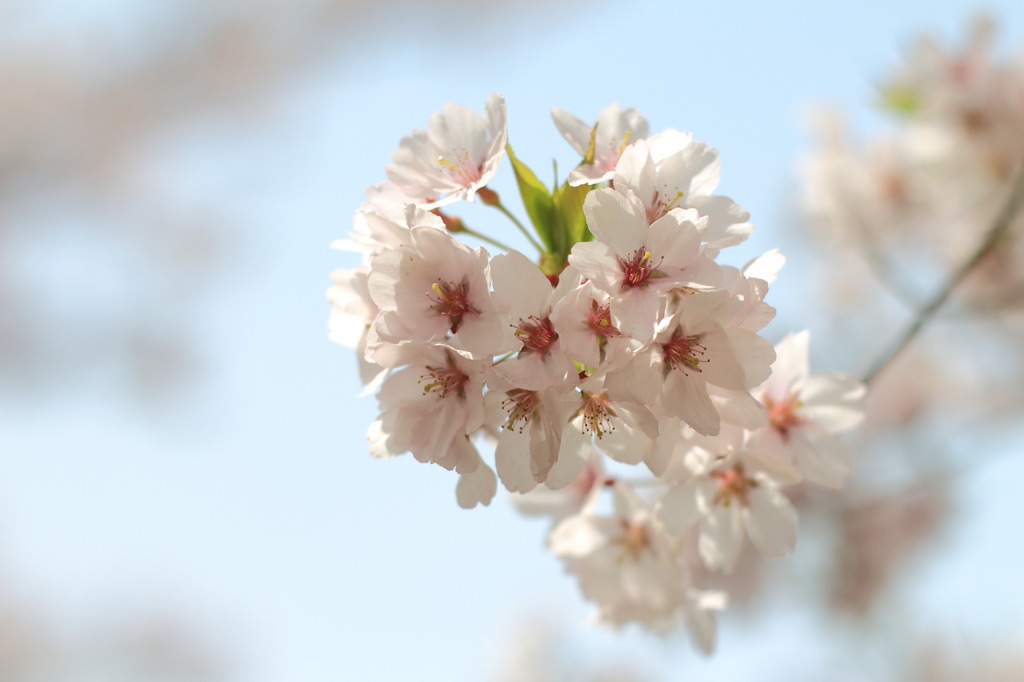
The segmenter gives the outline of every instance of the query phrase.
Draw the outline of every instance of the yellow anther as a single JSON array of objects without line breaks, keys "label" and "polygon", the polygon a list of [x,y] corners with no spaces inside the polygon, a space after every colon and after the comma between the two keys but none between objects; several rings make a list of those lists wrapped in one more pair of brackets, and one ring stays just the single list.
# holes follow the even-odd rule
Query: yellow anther
[{"label": "yellow anther", "polygon": [[595,123],[590,133],[587,150],[581,163],[584,164],[594,164],[595,156],[596,134],[599,123]]},{"label": "yellow anther", "polygon": [[633,132],[629,130],[626,130],[619,148],[620,155],[627,145],[628,145],[629,141],[633,134]]},{"label": "yellow anther", "polygon": [[462,170],[458,167],[447,160],[442,156],[438,156],[438,162],[452,170],[457,171]]},{"label": "yellow anther", "polygon": [[665,206],[665,211],[666,213],[673,208],[682,197],[685,194],[681,191],[677,191],[675,197],[669,202]]}]

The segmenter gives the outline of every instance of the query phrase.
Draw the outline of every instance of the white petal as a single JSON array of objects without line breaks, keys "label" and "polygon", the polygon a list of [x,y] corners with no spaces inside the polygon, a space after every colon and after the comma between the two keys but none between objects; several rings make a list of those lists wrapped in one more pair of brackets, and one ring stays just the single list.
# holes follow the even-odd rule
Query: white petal
[{"label": "white petal", "polygon": [[685,622],[692,641],[703,654],[708,655],[712,654],[714,650],[716,637],[716,618],[712,611],[690,607],[685,613]]},{"label": "white petal", "polygon": [[662,405],[669,415],[678,417],[697,432],[706,435],[717,435],[721,427],[721,419],[707,392],[706,384],[700,379],[684,375],[678,371],[666,376],[662,396]]},{"label": "white petal", "polygon": [[763,555],[770,557],[783,556],[794,549],[796,541],[797,513],[783,493],[773,486],[762,485],[751,490],[748,496],[749,506],[745,511],[744,520],[746,528],[752,542]]},{"label": "white petal", "polygon": [[607,521],[618,521],[613,519],[595,517],[578,513],[561,521],[552,531],[548,540],[549,547],[555,555],[564,558],[578,558],[587,556],[608,544],[609,540],[609,529]]},{"label": "white petal", "polygon": [[497,484],[497,480],[493,470],[482,461],[475,470],[467,474],[460,475],[456,491],[457,499],[459,506],[467,509],[472,508],[478,504],[488,505],[495,495]]},{"label": "white petal", "polygon": [[808,374],[808,356],[809,332],[805,330],[801,332],[789,334],[775,346],[776,354],[776,359],[772,366],[771,377],[764,382],[764,390],[766,395],[777,401],[785,400],[804,383]]},{"label": "white petal", "polygon": [[818,426],[828,431],[835,432],[845,431],[857,425],[864,417],[863,399],[866,393],[866,388],[863,383],[852,377],[836,374],[817,374],[807,378],[800,390],[799,397],[802,404],[796,412],[802,418],[813,422]]},{"label": "white petal", "polygon": [[731,506],[727,507],[715,504],[711,506],[709,513],[700,520],[701,532],[698,547],[702,559],[709,570],[731,573],[742,547],[743,533],[743,526],[740,513]]},{"label": "white petal", "polygon": [[586,197],[583,208],[589,228],[600,242],[607,244],[618,256],[624,256],[630,252],[636,252],[644,243],[647,233],[646,211],[638,198],[630,192],[628,197],[612,189],[606,188],[592,191]]},{"label": "white petal", "polygon": [[688,531],[690,527],[700,520],[702,513],[698,500],[698,487],[702,479],[695,478],[679,486],[673,486],[665,493],[657,504],[655,514],[657,518],[667,531],[677,536],[682,536]]},{"label": "white petal", "polygon": [[855,454],[851,447],[837,437],[814,427],[809,425],[792,429],[789,434],[789,441],[795,452],[796,464],[807,480],[822,486],[835,489],[842,488],[853,469]]},{"label": "white petal", "polygon": [[549,472],[545,483],[548,487],[556,490],[567,486],[576,481],[587,462],[592,451],[589,438],[585,438],[577,427],[570,423],[564,427],[557,459]]},{"label": "white petal", "polygon": [[500,480],[509,491],[524,493],[534,488],[537,484],[531,471],[530,442],[531,438],[530,429],[504,429],[499,436],[495,452],[495,463]]}]

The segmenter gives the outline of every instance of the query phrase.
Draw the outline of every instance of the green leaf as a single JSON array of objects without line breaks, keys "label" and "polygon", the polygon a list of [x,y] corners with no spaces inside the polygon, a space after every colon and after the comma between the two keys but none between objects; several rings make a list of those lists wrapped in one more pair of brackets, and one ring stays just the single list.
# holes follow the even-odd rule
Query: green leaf
[{"label": "green leaf", "polygon": [[881,91],[882,106],[886,109],[902,116],[908,116],[917,112],[921,106],[920,98],[917,92],[908,87],[893,86],[886,88]]},{"label": "green leaf", "polygon": [[552,197],[548,190],[528,166],[516,158],[510,145],[505,146],[516,177],[517,183],[524,206],[537,234],[546,248],[550,251],[554,251],[555,247],[552,234],[555,221],[554,213],[555,209]]},{"label": "green leaf", "polygon": [[553,196],[553,201],[556,226],[554,232],[555,249],[558,253],[568,254],[574,243],[593,240],[593,236],[588,229],[583,211],[583,204],[586,196],[592,188],[590,185],[571,186],[566,182],[556,190]]}]

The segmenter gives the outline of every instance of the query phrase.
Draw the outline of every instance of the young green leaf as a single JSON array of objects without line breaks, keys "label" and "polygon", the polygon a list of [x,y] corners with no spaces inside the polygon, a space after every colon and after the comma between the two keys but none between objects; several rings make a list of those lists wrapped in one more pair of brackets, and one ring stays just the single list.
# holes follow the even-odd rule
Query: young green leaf
[{"label": "young green leaf", "polygon": [[550,251],[554,251],[553,232],[555,220],[554,213],[554,203],[551,195],[548,190],[528,166],[516,158],[510,145],[506,145],[506,150],[514,171],[520,193],[524,206],[537,234],[546,248]]},{"label": "young green leaf", "polygon": [[583,241],[590,241],[593,237],[588,228],[583,210],[583,203],[588,192],[593,188],[589,185],[571,186],[566,182],[553,194],[553,200],[555,219],[555,234],[554,239],[556,248],[559,253],[567,254],[575,243]]}]

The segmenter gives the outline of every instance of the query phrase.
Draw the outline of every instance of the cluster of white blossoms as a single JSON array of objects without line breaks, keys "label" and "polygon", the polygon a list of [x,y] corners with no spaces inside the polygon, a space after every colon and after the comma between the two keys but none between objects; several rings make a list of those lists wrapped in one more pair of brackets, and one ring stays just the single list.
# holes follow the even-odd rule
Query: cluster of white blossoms
[{"label": "cluster of white blossoms", "polygon": [[[427,129],[404,138],[387,169],[388,181],[367,189],[367,202],[356,212],[351,239],[336,245],[363,253],[362,265],[332,274],[330,336],[356,350],[368,392],[377,391],[381,414],[369,429],[370,454],[386,458],[405,452],[458,473],[457,500],[463,508],[491,502],[499,481],[532,511],[552,515],[549,549],[577,576],[584,596],[597,604],[599,620],[616,625],[635,622],[660,633],[684,625],[704,652],[714,647],[714,612],[726,606],[725,594],[703,590],[691,578],[694,562],[724,573],[732,569],[747,538],[764,555],[779,556],[794,548],[797,517],[784,489],[801,481],[838,489],[851,471],[853,454],[837,436],[860,420],[864,385],[845,376],[807,374],[807,333],[791,335],[774,347],[757,333],[775,316],[763,298],[783,259],[774,250],[739,269],[715,262],[720,251],[749,237],[748,214],[729,198],[713,194],[719,182],[719,153],[686,133],[671,130],[648,137],[646,120],[636,111],[612,105],[589,125],[556,108],[554,124],[583,159],[564,183],[550,190],[508,149],[504,100],[492,94],[482,115],[452,103],[431,118]],[[536,262],[512,249],[495,255],[455,239],[461,233],[481,237],[450,212],[458,201],[476,200],[509,213],[488,185],[506,151],[536,237],[518,224],[539,252]],[[493,444],[493,469],[481,455],[479,443]]]},{"label": "cluster of white blossoms", "polygon": [[[1007,201],[1015,177],[1024,161],[1024,53],[1011,60],[999,60],[992,54],[992,24],[984,19],[976,21],[965,48],[953,51],[928,36],[920,39],[904,63],[880,87],[882,107],[894,124],[891,130],[862,145],[849,139],[837,115],[821,116],[820,144],[803,166],[804,203],[813,226],[866,250],[873,264],[893,280],[906,268],[905,254],[926,255],[945,270],[959,265],[983,240]],[[966,289],[973,302],[989,308],[1020,307],[1024,256],[1024,239],[1006,238],[976,270]],[[1008,233],[1019,233],[1024,227],[1024,218],[1019,215]]]}]

